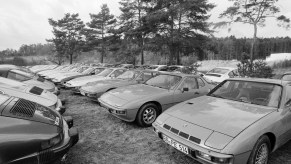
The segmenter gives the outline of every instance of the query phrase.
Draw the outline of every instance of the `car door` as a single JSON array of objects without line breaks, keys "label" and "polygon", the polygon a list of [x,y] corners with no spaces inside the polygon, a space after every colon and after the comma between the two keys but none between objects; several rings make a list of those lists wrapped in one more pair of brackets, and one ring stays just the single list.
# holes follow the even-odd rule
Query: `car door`
[{"label": "car door", "polygon": [[199,85],[198,87],[197,81],[195,77],[186,77],[176,89],[174,93],[173,101],[176,103],[179,103],[196,97],[200,96]]},{"label": "car door", "polygon": [[[291,136],[291,102],[290,102],[286,104],[284,103],[291,99],[291,86],[286,86],[286,98],[283,100],[284,102],[281,115],[282,116],[281,123],[283,126],[284,127],[279,129],[281,129],[281,130],[280,130],[282,134],[280,137],[280,140],[282,141],[277,141],[281,144],[283,144],[290,140]],[[282,132],[282,128],[283,129],[284,129],[283,132]]]}]

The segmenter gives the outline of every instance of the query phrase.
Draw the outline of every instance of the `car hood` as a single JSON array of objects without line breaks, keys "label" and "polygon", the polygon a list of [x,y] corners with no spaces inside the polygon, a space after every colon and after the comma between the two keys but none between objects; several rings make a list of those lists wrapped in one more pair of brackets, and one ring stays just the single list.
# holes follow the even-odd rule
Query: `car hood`
[{"label": "car hood", "polygon": [[136,84],[132,81],[127,80],[113,79],[109,79],[111,80],[106,80],[98,81],[95,83],[91,85],[88,85],[81,87],[81,91],[82,90],[89,93],[93,93],[104,92],[111,88],[113,88],[125,86],[132,84]]},{"label": "car hood", "polygon": [[92,76],[87,76],[76,78],[67,82],[69,84],[73,86],[80,86],[85,85],[90,82],[95,82],[95,81],[107,79],[106,77],[94,75]]},{"label": "car hood", "polygon": [[240,102],[218,98],[207,96],[204,96],[188,100],[182,103],[175,107],[169,109],[165,112],[172,116],[196,125],[227,135],[233,137],[237,136],[241,132],[246,128],[263,117],[276,110],[276,108],[262,106]]},{"label": "car hood", "polygon": [[168,90],[151,86],[143,84],[139,84],[135,85],[132,85],[115,89],[106,93],[102,95],[100,99],[106,103],[119,107],[124,105],[129,102],[141,99],[148,97],[152,97],[158,94],[161,94],[165,92],[168,92]]},{"label": "car hood", "polygon": [[23,83],[33,86],[35,86],[39,87],[43,89],[50,90],[54,89],[55,86],[49,82],[45,81],[46,82],[41,82],[34,79],[30,79],[32,80],[23,81]]},{"label": "car hood", "polygon": [[[56,104],[58,100],[58,97],[54,94],[53,93],[46,90],[43,90],[40,94],[33,91],[33,87],[29,87],[24,91],[27,93],[31,95],[35,95],[33,96],[35,97],[32,97],[29,98],[24,96],[20,98],[31,100],[30,101],[36,102],[42,105],[47,106],[47,107],[52,106]],[[35,96],[39,96],[37,97],[36,98]],[[15,96],[18,97],[20,96]]]},{"label": "car hood", "polygon": [[[16,118],[29,120],[33,121],[40,122],[61,127],[62,125],[61,117],[57,112],[36,103],[33,103],[29,101],[22,99],[14,98],[10,103],[4,110],[2,113],[2,115]],[[27,110],[20,110],[21,108],[25,108]]]}]

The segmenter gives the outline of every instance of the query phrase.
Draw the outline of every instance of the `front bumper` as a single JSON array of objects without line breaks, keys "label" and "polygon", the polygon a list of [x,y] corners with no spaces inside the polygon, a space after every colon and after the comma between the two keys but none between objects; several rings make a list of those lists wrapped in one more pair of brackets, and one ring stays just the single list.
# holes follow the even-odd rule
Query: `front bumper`
[{"label": "front bumper", "polygon": [[17,159],[9,162],[9,163],[22,164],[50,164],[59,161],[66,155],[70,148],[76,144],[78,142],[79,138],[79,133],[77,129],[75,128],[69,128],[68,124],[67,124],[65,119],[62,121],[64,122],[63,125],[64,138],[62,142],[58,145],[54,147],[34,153],[20,159]]},{"label": "front bumper", "polygon": [[[220,164],[203,158],[198,155],[198,152],[202,152],[203,153],[208,154],[213,157],[220,158],[227,158],[232,159],[227,163],[223,163],[226,164],[243,164],[247,163],[247,162],[250,152],[248,152],[235,156],[227,154],[220,153],[208,148],[204,146],[199,145],[187,140],[184,138],[162,127],[163,126],[156,123],[153,123],[152,125],[154,129],[154,131],[158,136],[160,138],[163,140],[163,135],[164,135],[189,148],[189,154],[187,154],[183,153],[188,156],[201,163],[206,164]],[[205,143],[200,143],[203,144]]]},{"label": "front bumper", "polygon": [[[106,103],[99,99],[97,101],[99,102],[100,106],[104,107],[109,113],[118,118],[127,122],[131,122],[135,121],[137,113],[139,108],[135,109],[121,109],[114,107],[109,104]],[[124,114],[123,112],[124,110]]]}]

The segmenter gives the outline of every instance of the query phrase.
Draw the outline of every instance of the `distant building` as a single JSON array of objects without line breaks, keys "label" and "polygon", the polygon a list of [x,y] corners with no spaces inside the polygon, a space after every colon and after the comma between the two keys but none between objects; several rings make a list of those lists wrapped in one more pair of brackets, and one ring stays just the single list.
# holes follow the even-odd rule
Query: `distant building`
[{"label": "distant building", "polygon": [[291,60],[291,53],[275,53],[277,54],[272,54],[266,58],[266,62],[270,65],[274,65],[272,64],[276,63],[286,60]]}]

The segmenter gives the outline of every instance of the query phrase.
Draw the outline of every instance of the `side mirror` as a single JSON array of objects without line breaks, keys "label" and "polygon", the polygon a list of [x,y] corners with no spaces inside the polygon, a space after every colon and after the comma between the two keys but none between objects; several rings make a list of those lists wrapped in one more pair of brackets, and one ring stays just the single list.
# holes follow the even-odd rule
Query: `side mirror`
[{"label": "side mirror", "polygon": [[189,88],[184,88],[183,87],[182,92],[189,91]]},{"label": "side mirror", "polygon": [[286,100],[285,107],[289,108],[290,106],[291,108],[291,100],[290,98],[287,102]]}]

